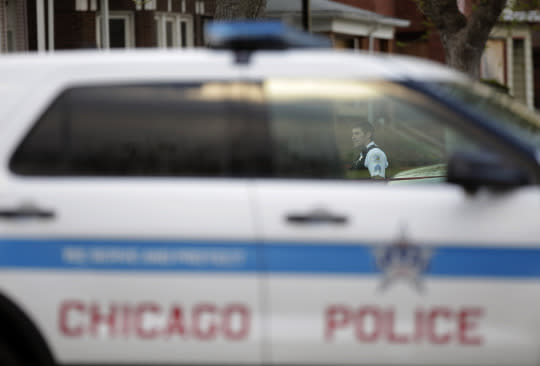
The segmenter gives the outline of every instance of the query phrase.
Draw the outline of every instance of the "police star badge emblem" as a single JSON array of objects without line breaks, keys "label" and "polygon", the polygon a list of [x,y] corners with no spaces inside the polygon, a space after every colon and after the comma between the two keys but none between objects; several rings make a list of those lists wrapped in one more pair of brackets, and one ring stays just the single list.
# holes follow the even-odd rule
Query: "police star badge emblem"
[{"label": "police star badge emblem", "polygon": [[421,276],[427,271],[432,256],[432,252],[430,248],[413,245],[407,240],[404,229],[396,241],[388,245],[381,247],[375,248],[375,259],[377,268],[383,273],[382,281],[379,286],[380,290],[384,291],[393,284],[398,281],[403,281],[407,282],[421,294],[425,288]]}]

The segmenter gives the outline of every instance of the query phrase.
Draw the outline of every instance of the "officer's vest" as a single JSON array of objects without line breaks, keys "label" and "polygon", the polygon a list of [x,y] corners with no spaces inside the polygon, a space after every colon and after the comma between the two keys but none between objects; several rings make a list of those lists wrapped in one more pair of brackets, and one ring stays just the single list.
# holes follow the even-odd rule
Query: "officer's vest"
[{"label": "officer's vest", "polygon": [[352,170],[356,170],[367,169],[364,164],[368,153],[373,149],[379,147],[375,144],[371,144],[368,148],[363,149],[361,153],[356,160],[353,161],[351,168]]}]

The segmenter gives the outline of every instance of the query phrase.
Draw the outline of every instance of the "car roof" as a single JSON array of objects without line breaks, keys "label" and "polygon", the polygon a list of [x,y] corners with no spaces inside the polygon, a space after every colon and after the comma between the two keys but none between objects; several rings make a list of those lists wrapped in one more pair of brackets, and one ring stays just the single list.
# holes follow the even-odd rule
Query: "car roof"
[{"label": "car roof", "polygon": [[301,49],[258,51],[252,52],[247,63],[240,65],[236,64],[234,51],[199,48],[187,50],[137,49],[100,51],[92,50],[59,51],[52,53],[25,53],[2,56],[0,60],[3,80],[6,76],[6,72],[25,72],[17,75],[9,74],[24,82],[25,77],[36,77],[41,74],[46,74],[59,69],[73,68],[99,75],[99,69],[116,69],[115,65],[123,68],[116,70],[120,74],[142,75],[149,72],[148,68],[169,65],[177,65],[176,71],[167,68],[167,72],[181,76],[186,74],[227,79],[236,77],[220,69],[217,75],[215,67],[219,65],[232,67],[262,78],[268,76],[290,76],[351,77],[371,79],[384,79],[447,80],[467,80],[464,75],[443,65],[422,58],[383,54],[374,54],[361,51],[353,51],[326,49]]},{"label": "car roof", "polygon": [[112,83],[162,82],[166,83],[182,81],[194,82],[208,80],[248,80],[261,81],[268,77],[345,79],[350,80],[387,80],[402,81],[412,79],[423,81],[467,81],[464,75],[440,64],[418,58],[390,55],[343,51],[331,49],[297,49],[250,51],[247,62],[239,62],[235,51],[200,48],[170,50],[162,49],[93,50],[58,51],[53,53],[26,53],[3,55],[0,59],[0,117],[5,117],[7,112],[23,101],[27,95],[35,90],[37,85],[46,85],[56,89],[47,93],[53,95],[70,86]]},{"label": "car roof", "polygon": [[322,77],[353,78],[371,80],[379,79],[388,80],[401,80],[414,79],[420,81],[467,81],[468,79],[465,75],[441,64],[420,58],[376,53],[370,53],[363,51],[337,50],[300,50],[289,52],[259,52],[253,55],[251,63],[251,69],[258,73],[260,77],[267,75],[277,76],[282,75],[289,77],[317,76]]}]

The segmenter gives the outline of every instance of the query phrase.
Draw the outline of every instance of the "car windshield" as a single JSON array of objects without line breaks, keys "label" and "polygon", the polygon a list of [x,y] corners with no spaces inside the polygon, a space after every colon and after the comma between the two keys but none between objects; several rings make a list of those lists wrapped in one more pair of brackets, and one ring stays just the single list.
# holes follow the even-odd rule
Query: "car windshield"
[{"label": "car windshield", "polygon": [[468,84],[462,83],[436,83],[437,89],[449,95],[479,112],[490,117],[491,122],[495,124],[509,133],[532,145],[537,149],[540,149],[540,116],[537,112],[529,110],[525,105],[500,92],[495,89],[479,83]]}]

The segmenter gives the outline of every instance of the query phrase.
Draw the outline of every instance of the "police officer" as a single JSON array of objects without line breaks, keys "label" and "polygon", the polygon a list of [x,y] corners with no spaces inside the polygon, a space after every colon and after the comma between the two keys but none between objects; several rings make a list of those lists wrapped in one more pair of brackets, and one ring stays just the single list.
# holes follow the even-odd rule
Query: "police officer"
[{"label": "police officer", "polygon": [[373,127],[368,121],[359,121],[352,126],[352,138],[353,146],[356,152],[359,153],[353,161],[351,169],[356,170],[367,169],[369,172],[372,178],[385,179],[385,171],[388,166],[388,161],[385,153],[373,141]]}]

